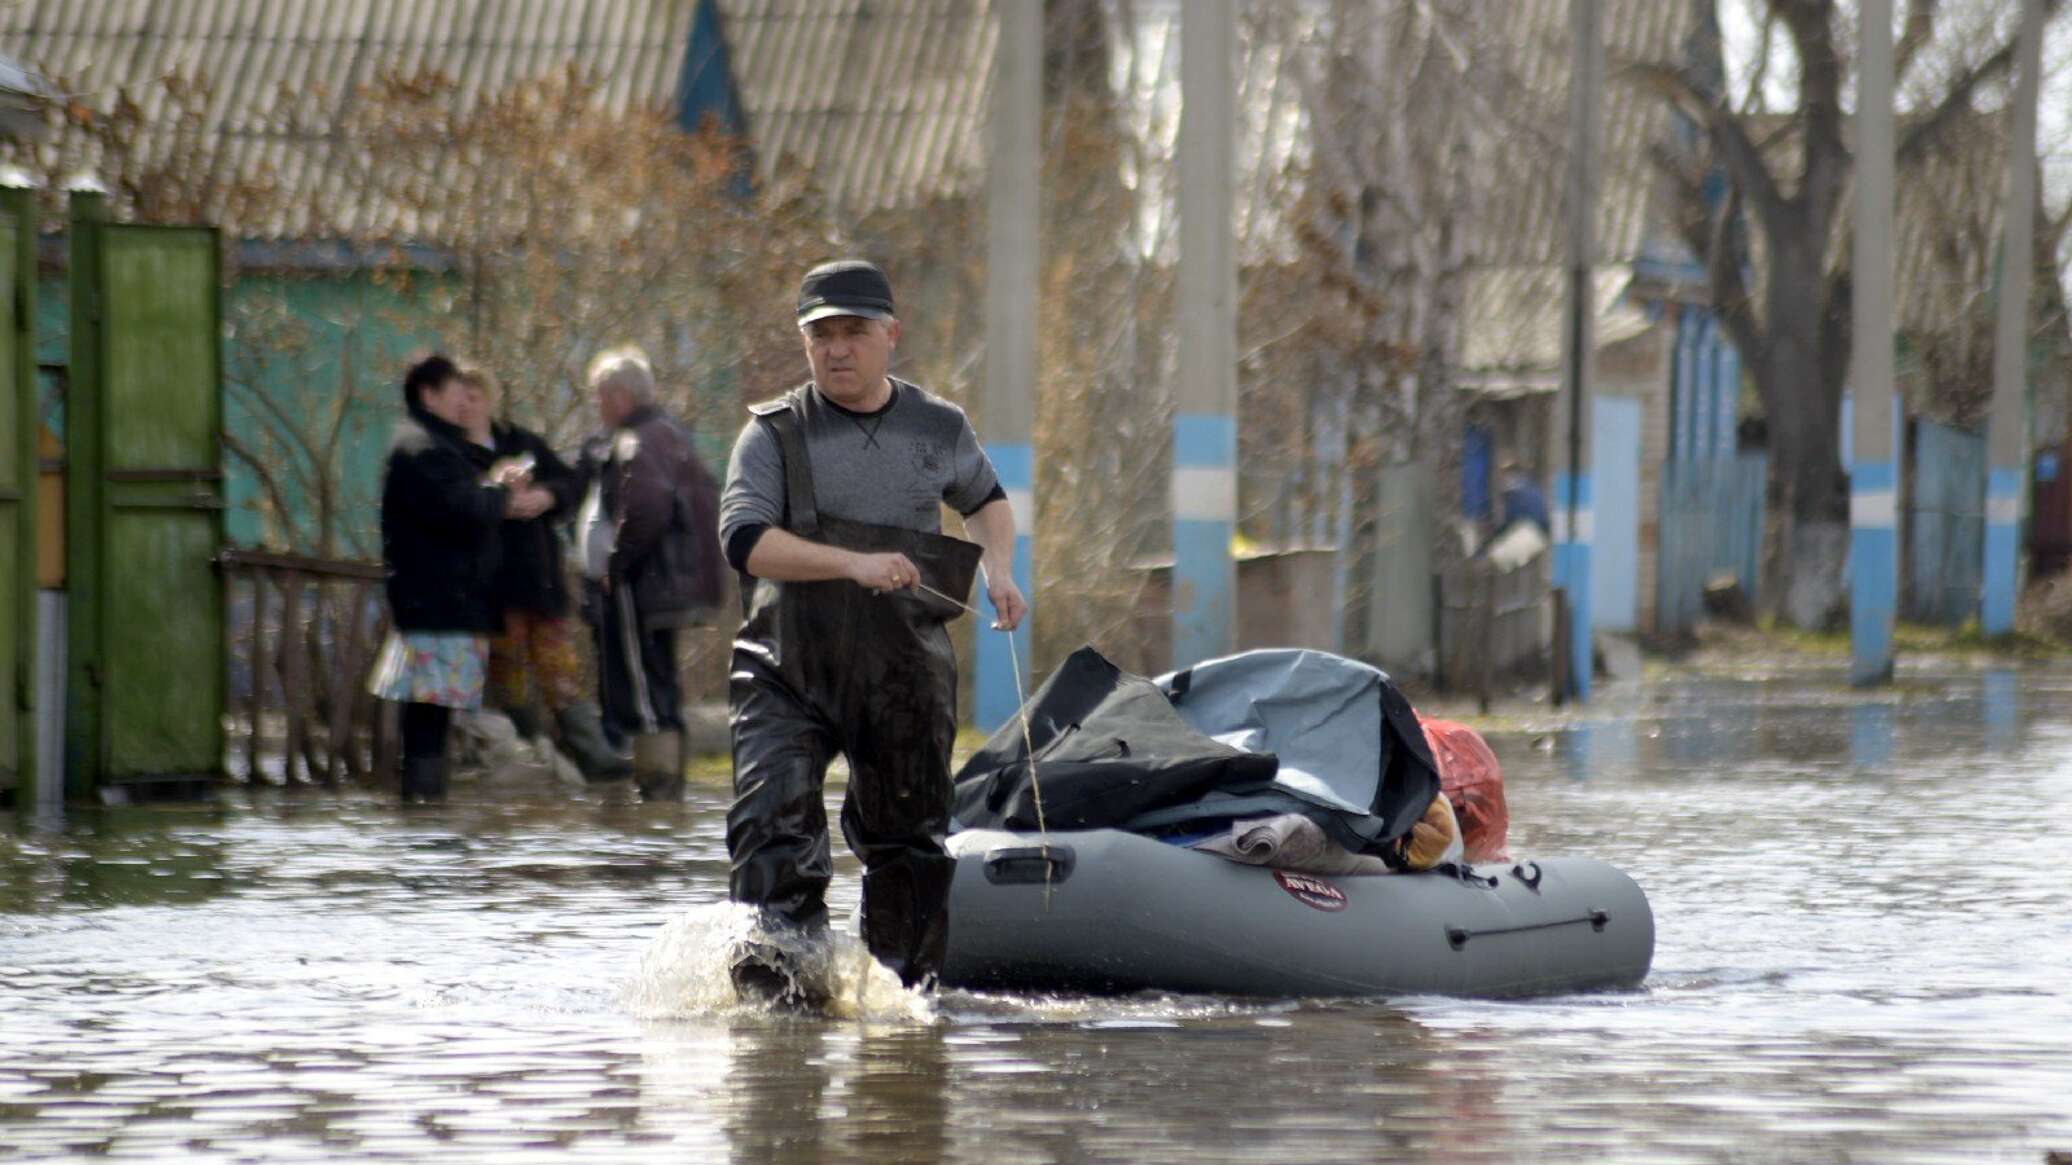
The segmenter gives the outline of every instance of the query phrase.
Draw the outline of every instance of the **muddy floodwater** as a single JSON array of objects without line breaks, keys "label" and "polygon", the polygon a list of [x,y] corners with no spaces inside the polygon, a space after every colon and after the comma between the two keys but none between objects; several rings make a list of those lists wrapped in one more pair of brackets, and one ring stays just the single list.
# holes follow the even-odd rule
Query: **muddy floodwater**
[{"label": "muddy floodwater", "polygon": [[[2072,670],[1906,674],[1898,691],[1867,701],[1820,674],[1668,681],[1605,699],[1575,723],[1527,723],[1493,737],[1509,783],[1514,852],[1595,854],[1630,871],[1651,895],[1660,937],[1652,975],[1641,991],[1504,1003],[1408,998],[1369,1002],[906,996],[852,958],[842,1018],[799,1020],[745,1012],[728,1002],[715,953],[739,919],[724,905],[723,790],[702,786],[683,807],[609,806],[463,784],[453,805],[405,813],[372,793],[224,792],[215,804],[75,811],[61,820],[0,819],[0,1159],[181,1161],[1022,1162],[2020,1161],[2072,1148]],[[837,916],[854,910],[855,866],[837,879]]]}]

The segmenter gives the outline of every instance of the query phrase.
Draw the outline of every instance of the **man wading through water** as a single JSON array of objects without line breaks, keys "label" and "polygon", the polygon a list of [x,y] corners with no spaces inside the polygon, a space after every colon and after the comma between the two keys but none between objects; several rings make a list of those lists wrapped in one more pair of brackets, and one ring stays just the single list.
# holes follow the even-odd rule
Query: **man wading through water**
[{"label": "man wading through water", "polygon": [[[852,769],[840,824],[864,864],[862,933],[870,952],[911,986],[931,985],[946,951],[948,894],[954,864],[942,848],[949,815],[957,675],[945,622],[959,615],[982,557],[997,629],[1013,630],[1027,611],[1010,569],[1015,517],[963,411],[886,372],[900,333],[889,282],[876,265],[853,260],[815,266],[803,280],[796,314],[813,379],[777,400],[754,406],[733,451],[721,505],[720,531],[727,558],[743,575],[744,622],[733,646],[730,707],[736,797],[727,816],[732,898],[759,909],[761,937],[737,950],[731,973],[739,992],[785,1004],[818,1006],[828,988],[803,972],[795,952],[827,929],[824,895],[833,868],[821,786],[833,753],[842,752]],[[975,545],[940,534],[940,505],[962,513]]]}]

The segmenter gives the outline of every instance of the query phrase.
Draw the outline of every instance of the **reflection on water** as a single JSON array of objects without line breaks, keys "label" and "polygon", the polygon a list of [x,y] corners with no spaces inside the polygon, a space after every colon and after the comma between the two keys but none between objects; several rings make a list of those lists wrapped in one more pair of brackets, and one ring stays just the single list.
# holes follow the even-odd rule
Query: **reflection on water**
[{"label": "reflection on water", "polygon": [[[1423,998],[1373,1003],[906,995],[849,940],[835,949],[848,1019],[774,1018],[736,1005],[725,988],[723,948],[744,917],[727,906],[720,791],[700,789],[683,809],[563,804],[544,795],[403,814],[375,798],[230,794],[222,806],[83,811],[55,828],[0,824],[0,1138],[13,1160],[566,1159],[605,1161],[1520,1160],[2040,1160],[2045,1147],[2072,1148],[2072,938],[2063,839],[2072,823],[2072,673],[2007,670],[1920,679],[1873,698],[1807,679],[1685,682],[1607,697],[1583,722],[1495,740],[1509,778],[1514,851],[1597,854],[1631,871],[1652,894],[1660,934],[1654,975],[1643,992],[1498,1004]],[[837,916],[854,909],[854,870],[837,881]]]},{"label": "reflection on water", "polygon": [[1861,768],[1873,768],[1887,764],[1892,757],[1895,719],[1894,709],[1889,703],[1877,702],[1863,704],[1851,709],[1850,759],[1852,764]]},{"label": "reflection on water", "polygon": [[1986,672],[1982,677],[1981,701],[1985,743],[1988,748],[1997,751],[2006,751],[2016,746],[2019,738],[2019,708],[2020,680],[2015,672],[2007,669]]}]

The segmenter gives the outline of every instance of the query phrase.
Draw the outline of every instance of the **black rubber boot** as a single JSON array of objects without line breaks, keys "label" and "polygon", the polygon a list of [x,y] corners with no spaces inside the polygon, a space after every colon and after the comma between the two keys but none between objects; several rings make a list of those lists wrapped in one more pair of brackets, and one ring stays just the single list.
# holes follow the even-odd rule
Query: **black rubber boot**
[{"label": "black rubber boot", "polygon": [[623,779],[632,774],[634,766],[631,759],[616,752],[607,741],[596,709],[586,704],[562,709],[556,714],[557,746],[574,761],[587,779],[593,781],[606,781]]},{"label": "black rubber boot", "polygon": [[542,728],[541,716],[535,706],[528,705],[520,707],[505,707],[503,711],[512,724],[517,735],[522,741],[530,742],[538,737]]},{"label": "black rubber boot", "polygon": [[636,736],[634,743],[634,776],[644,801],[683,801],[685,791],[684,765],[681,734],[672,731]]},{"label": "black rubber boot", "polygon": [[401,779],[401,800],[406,803],[436,803],[445,801],[447,790],[448,762],[442,757],[404,758]]},{"label": "black rubber boot", "polygon": [[824,1011],[831,998],[831,991],[820,975],[808,967],[808,958],[775,943],[749,941],[737,946],[729,974],[737,993],[742,999],[763,1004],[777,1010],[794,1011]]}]

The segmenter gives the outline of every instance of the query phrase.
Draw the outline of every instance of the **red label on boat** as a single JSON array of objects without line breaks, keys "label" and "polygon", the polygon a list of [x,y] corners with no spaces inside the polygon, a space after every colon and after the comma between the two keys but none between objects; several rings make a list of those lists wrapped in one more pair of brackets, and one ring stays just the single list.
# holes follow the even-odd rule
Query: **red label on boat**
[{"label": "red label on boat", "polygon": [[1282,870],[1274,870],[1274,877],[1277,883],[1294,898],[1313,909],[1328,912],[1343,911],[1347,905],[1347,899],[1341,890],[1329,882],[1314,876]]}]

